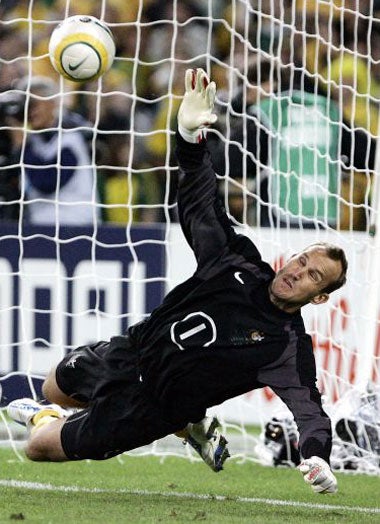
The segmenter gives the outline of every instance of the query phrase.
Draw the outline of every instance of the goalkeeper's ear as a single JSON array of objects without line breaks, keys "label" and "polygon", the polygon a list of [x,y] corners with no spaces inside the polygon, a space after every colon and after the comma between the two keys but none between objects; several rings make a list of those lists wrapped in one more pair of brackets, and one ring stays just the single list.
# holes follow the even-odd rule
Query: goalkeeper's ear
[{"label": "goalkeeper's ear", "polygon": [[313,297],[310,301],[311,304],[318,305],[325,303],[329,300],[329,294],[325,293],[321,293]]}]

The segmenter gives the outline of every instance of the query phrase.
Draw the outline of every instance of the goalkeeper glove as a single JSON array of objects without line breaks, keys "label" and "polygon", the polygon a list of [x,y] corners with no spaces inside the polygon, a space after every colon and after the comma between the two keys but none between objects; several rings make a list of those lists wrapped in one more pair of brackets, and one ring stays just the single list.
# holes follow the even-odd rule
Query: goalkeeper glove
[{"label": "goalkeeper glove", "polygon": [[214,107],[216,88],[215,82],[210,82],[209,78],[203,69],[187,69],[185,76],[185,94],[178,112],[178,131],[187,142],[196,143],[200,141],[202,137],[202,129],[216,122],[218,116],[212,112]]},{"label": "goalkeeper glove", "polygon": [[304,479],[306,483],[310,484],[315,493],[335,493],[337,490],[337,481],[330,468],[327,462],[321,458],[316,456],[309,457],[311,458],[303,460],[299,466],[300,471],[304,475]]}]

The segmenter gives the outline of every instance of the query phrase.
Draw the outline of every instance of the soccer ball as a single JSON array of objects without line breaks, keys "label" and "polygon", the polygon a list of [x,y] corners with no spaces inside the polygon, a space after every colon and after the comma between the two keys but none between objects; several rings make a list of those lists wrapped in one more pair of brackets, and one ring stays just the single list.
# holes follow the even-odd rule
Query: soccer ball
[{"label": "soccer ball", "polygon": [[97,79],[105,73],[111,66],[113,62],[115,54],[115,43],[111,31],[103,22],[92,16],[75,15],[67,18],[60,24],[55,29],[52,33],[49,43],[49,56],[54,69],[64,77],[70,80],[79,82]]}]

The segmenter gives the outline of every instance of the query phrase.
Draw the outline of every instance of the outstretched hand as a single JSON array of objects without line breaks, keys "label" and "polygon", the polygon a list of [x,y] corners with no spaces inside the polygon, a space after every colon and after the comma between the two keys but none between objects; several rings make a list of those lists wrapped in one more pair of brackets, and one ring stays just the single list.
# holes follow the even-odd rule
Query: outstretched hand
[{"label": "outstretched hand", "polygon": [[201,130],[215,123],[217,119],[217,115],[213,112],[216,90],[216,86],[215,82],[210,82],[209,77],[203,69],[187,69],[185,76],[185,94],[178,113],[178,128],[181,135],[189,142],[197,142],[200,134]]}]

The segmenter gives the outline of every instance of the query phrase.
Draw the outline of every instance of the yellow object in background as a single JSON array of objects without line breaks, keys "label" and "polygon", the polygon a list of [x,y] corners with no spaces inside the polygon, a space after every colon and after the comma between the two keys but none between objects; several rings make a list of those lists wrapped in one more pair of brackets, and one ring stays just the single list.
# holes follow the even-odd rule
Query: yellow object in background
[{"label": "yellow object in background", "polygon": [[129,179],[127,174],[122,173],[106,178],[104,190],[104,203],[108,206],[105,210],[105,217],[107,222],[125,224],[133,221],[133,215],[132,206],[136,199],[136,193],[138,190],[138,184],[134,181]]}]

